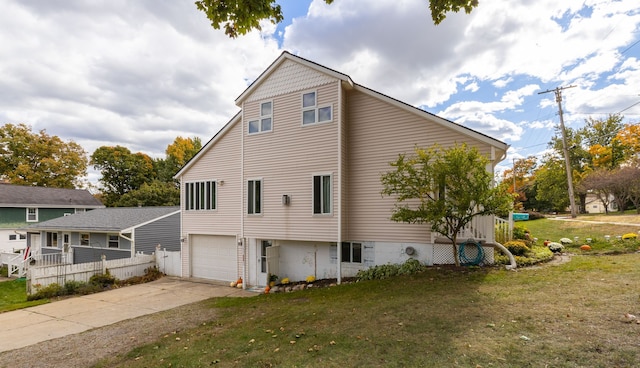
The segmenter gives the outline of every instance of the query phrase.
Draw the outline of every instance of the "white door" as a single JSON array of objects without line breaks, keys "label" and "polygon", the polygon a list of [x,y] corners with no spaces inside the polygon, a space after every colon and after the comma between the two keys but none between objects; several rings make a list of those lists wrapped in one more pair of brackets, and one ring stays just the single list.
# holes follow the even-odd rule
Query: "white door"
[{"label": "white door", "polygon": [[190,236],[191,242],[190,252],[191,266],[191,276],[201,278],[224,281],[235,281],[238,277],[238,263],[236,237],[232,236],[196,235]]},{"label": "white door", "polygon": [[63,233],[62,236],[63,252],[67,253],[69,252],[70,240],[70,234],[68,233]]},{"label": "white door", "polygon": [[273,243],[271,240],[260,240],[257,245],[258,247],[258,253],[259,257],[257,261],[257,268],[256,272],[257,276],[256,285],[267,285],[268,283],[267,277],[269,272],[271,272],[268,267],[268,252],[267,254],[268,249],[272,247]]}]

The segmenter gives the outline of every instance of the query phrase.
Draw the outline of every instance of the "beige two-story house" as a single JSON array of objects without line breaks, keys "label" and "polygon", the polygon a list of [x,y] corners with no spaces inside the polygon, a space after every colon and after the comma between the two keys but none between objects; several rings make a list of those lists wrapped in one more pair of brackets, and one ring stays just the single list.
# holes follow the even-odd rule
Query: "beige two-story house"
[{"label": "beige two-story house", "polygon": [[[502,142],[357,84],[349,76],[284,51],[235,101],[242,110],[228,122],[176,176],[181,182],[181,210],[182,276],[231,281],[241,277],[248,286],[266,285],[268,273],[294,281],[313,276],[318,279],[354,276],[357,271],[377,264],[400,263],[412,256],[427,264],[453,263],[452,245],[438,243],[439,234],[431,234],[429,225],[397,223],[390,220],[395,199],[381,196],[380,175],[392,168],[388,165],[402,153],[413,153],[415,146],[428,147],[436,143],[447,146],[462,142],[477,148],[491,160],[490,171],[504,158],[508,146]],[[493,242],[493,218],[474,222],[474,237]]]}]

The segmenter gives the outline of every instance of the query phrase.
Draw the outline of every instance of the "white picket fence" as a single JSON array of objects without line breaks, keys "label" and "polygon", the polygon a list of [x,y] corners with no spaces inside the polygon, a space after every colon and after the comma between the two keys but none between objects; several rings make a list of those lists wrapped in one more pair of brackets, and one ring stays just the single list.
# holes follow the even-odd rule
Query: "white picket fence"
[{"label": "white picket fence", "polygon": [[44,266],[32,265],[28,268],[27,275],[27,289],[28,293],[55,283],[62,285],[69,281],[73,281],[88,282],[93,275],[106,273],[107,268],[111,275],[118,279],[122,280],[136,276],[142,276],[147,268],[152,267],[156,265],[156,255],[149,255],[139,254],[134,257],[130,258],[111,260],[106,260],[104,256],[101,261],[77,264],[64,263],[62,262],[56,265],[48,265]]}]

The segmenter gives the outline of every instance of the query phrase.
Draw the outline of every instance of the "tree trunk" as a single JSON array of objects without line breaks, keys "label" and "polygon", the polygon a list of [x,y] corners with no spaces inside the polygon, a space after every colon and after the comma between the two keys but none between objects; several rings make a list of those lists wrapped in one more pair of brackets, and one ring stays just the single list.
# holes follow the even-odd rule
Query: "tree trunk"
[{"label": "tree trunk", "polygon": [[457,241],[457,231],[452,237],[452,244],[453,248],[454,260],[456,267],[458,267],[460,266],[460,262],[456,245]]}]

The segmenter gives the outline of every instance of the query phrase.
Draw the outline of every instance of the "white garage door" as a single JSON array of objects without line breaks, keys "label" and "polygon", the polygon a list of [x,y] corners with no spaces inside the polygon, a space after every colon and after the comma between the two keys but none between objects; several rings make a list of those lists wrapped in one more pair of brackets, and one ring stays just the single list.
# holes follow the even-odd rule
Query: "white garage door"
[{"label": "white garage door", "polygon": [[232,281],[236,280],[238,276],[237,265],[237,249],[235,236],[191,235],[191,276],[201,278],[225,281]]}]

